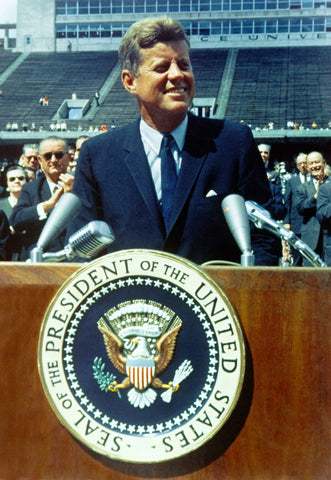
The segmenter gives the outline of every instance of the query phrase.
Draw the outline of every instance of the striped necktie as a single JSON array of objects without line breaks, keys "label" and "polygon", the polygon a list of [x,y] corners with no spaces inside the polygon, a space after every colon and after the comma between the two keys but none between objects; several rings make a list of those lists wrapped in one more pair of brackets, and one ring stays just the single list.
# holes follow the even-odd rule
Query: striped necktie
[{"label": "striped necktie", "polygon": [[167,232],[168,232],[171,218],[172,210],[172,205],[175,188],[176,188],[177,176],[175,161],[172,154],[171,149],[171,142],[174,141],[172,135],[164,135],[162,140],[160,152],[161,164],[161,178],[162,200],[162,212]]}]

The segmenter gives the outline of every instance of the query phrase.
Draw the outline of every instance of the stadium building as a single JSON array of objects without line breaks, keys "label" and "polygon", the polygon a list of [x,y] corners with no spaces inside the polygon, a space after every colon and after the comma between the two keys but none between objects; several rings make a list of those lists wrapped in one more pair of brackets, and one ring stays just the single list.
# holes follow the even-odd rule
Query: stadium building
[{"label": "stadium building", "polygon": [[331,31],[331,1],[297,0],[118,0],[36,0],[19,0],[18,5],[17,36],[17,47],[18,51],[58,52],[70,49],[74,51],[101,50],[117,50],[122,36],[132,22],[146,16],[150,16],[168,14],[181,21],[190,37],[193,48],[221,48],[238,47],[242,48],[280,46],[330,45]]},{"label": "stadium building", "polygon": [[[17,155],[16,150],[8,151],[16,145],[17,149],[31,137],[37,141],[55,130],[72,140],[86,130],[97,135],[101,126],[121,126],[137,116],[138,110],[134,100],[124,90],[121,84],[117,53],[121,38],[132,23],[144,17],[168,14],[182,22],[190,38],[192,51],[192,62],[197,82],[197,92],[192,107],[195,113],[249,123],[257,140],[272,143],[274,155],[291,157],[299,150],[324,149],[328,155],[331,127],[331,1],[295,0],[32,0],[18,0],[16,34],[14,25],[0,25],[2,34],[0,58],[0,160],[6,145],[8,157]],[[100,91],[100,106],[93,100],[96,89]],[[45,106],[41,100],[45,98],[49,101]]]}]

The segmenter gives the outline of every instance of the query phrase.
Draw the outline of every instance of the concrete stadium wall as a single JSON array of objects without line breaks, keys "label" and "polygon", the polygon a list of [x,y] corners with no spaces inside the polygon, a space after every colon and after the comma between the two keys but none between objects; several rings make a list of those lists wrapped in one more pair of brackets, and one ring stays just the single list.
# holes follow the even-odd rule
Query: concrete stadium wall
[{"label": "concrete stadium wall", "polygon": [[55,4],[54,0],[20,0],[17,18],[17,30],[16,47],[17,51],[28,52],[28,51],[51,52],[55,52]]}]

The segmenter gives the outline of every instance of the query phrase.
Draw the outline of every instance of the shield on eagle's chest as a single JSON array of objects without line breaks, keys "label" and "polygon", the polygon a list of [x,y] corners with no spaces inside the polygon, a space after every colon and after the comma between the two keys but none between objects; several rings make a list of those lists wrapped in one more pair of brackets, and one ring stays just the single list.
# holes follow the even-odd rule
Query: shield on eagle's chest
[{"label": "shield on eagle's chest", "polygon": [[155,373],[155,363],[152,358],[148,359],[138,357],[133,359],[127,359],[126,364],[126,371],[129,378],[132,384],[139,390],[145,390],[151,382],[154,377]]}]

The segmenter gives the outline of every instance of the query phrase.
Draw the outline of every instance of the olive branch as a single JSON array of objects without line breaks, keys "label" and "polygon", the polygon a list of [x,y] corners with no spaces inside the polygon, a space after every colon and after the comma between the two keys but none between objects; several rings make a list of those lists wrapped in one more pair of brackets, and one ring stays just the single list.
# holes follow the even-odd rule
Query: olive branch
[{"label": "olive branch", "polygon": [[[97,356],[94,360],[93,367],[93,375],[97,382],[101,391],[109,392],[109,386],[116,380],[116,376],[108,372],[105,372],[105,363],[102,362],[102,358]],[[118,393],[119,398],[121,398],[120,392],[118,390],[117,394]]]}]

